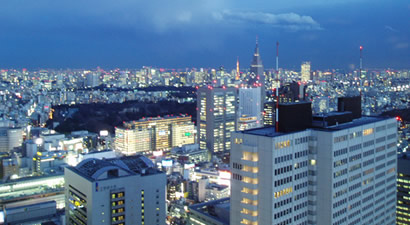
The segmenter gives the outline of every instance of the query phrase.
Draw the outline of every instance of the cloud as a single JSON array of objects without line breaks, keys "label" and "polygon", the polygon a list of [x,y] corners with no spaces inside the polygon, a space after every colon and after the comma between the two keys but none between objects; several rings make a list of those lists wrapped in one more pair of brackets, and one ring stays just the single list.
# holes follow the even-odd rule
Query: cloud
[{"label": "cloud", "polygon": [[409,43],[407,42],[401,42],[396,44],[393,46],[397,49],[405,49],[409,48]]},{"label": "cloud", "polygon": [[399,32],[399,31],[390,26],[387,25],[384,27],[387,31],[388,30],[392,32]]},{"label": "cloud", "polygon": [[213,15],[216,20],[234,23],[239,23],[262,24],[294,31],[299,30],[322,30],[320,24],[314,20],[311,16],[300,15],[295,13],[288,13],[276,14],[261,12],[235,12],[228,10],[222,11]]}]

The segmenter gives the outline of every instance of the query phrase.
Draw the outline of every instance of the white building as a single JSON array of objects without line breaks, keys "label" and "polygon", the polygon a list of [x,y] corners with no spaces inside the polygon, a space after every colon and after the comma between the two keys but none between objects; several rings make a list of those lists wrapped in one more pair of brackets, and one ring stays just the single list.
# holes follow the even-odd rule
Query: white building
[{"label": "white building", "polygon": [[239,95],[238,118],[238,130],[242,130],[260,127],[262,126],[262,117],[261,94],[261,87],[256,87],[252,88],[239,88]]},{"label": "white building", "polygon": [[87,159],[83,161],[75,167],[66,167],[65,172],[66,220],[67,224],[83,224],[92,225],[115,224],[119,225],[130,224],[155,224],[165,225],[166,210],[165,205],[165,198],[166,178],[165,174],[154,168],[154,164],[147,158],[143,156],[129,156],[121,158],[107,160]]},{"label": "white building", "polygon": [[351,224],[395,224],[396,180],[397,156],[396,157],[397,127],[397,120],[377,117],[363,117],[349,122],[328,127],[321,127],[288,133],[276,133],[273,128],[263,128],[247,131],[235,132],[232,136],[231,165],[232,171],[230,224],[302,224],[332,225]]},{"label": "white building", "polygon": [[311,63],[309,62],[303,62],[301,65],[301,80],[302,82],[306,82],[310,80],[312,79],[310,79],[311,71]]}]

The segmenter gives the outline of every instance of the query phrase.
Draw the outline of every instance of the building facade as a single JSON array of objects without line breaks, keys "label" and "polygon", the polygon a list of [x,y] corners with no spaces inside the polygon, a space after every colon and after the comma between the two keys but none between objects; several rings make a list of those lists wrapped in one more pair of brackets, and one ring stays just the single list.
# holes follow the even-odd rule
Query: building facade
[{"label": "building facade", "polygon": [[302,82],[306,82],[310,80],[312,79],[310,79],[311,73],[311,63],[309,62],[303,62],[301,65],[301,80]]},{"label": "building facade", "polygon": [[133,224],[165,225],[166,210],[165,201],[166,175],[155,169],[153,164],[149,159],[142,156],[129,156],[124,158],[105,160],[91,159],[87,159],[83,161],[75,167],[69,167],[65,168],[64,180],[65,178],[66,222],[69,225],[93,225],[114,224],[118,225]]},{"label": "building facade", "polygon": [[400,225],[410,224],[410,156],[406,155],[403,155],[398,158],[398,162],[397,193],[397,207],[396,211],[397,217],[397,224]]},{"label": "building facade", "polygon": [[237,105],[236,103],[237,93],[235,88],[222,87],[218,88],[210,86],[203,86],[198,89],[197,94],[197,130],[198,142],[200,145],[200,149],[207,149],[210,153],[215,154],[229,153],[231,146],[231,132],[235,131],[236,125],[236,110]]},{"label": "building facade", "polygon": [[261,93],[261,87],[256,87],[252,88],[240,88],[238,93],[239,97],[238,112],[238,119],[237,124],[238,126],[238,130],[243,130],[247,129],[256,128],[262,126],[262,116]]},{"label": "building facade", "polygon": [[123,127],[116,127],[115,132],[116,136],[115,145],[116,150],[128,155],[134,154],[138,152],[150,152],[159,150],[163,150],[167,151],[172,149],[174,147],[195,143],[195,127],[190,116],[182,115],[180,116],[169,116],[153,118],[145,118],[137,121],[133,121],[124,123]]},{"label": "building facade", "polygon": [[22,146],[23,140],[23,132],[22,128],[20,128],[0,127],[0,152],[9,152],[14,149],[13,148]]},{"label": "building facade", "polygon": [[348,224],[394,224],[396,219],[395,207],[396,199],[396,181],[397,158],[396,154],[397,130],[397,122],[393,119],[373,117],[363,117],[343,124],[339,124],[327,127],[320,127],[285,133],[275,132],[273,128],[263,128],[239,132],[235,132],[232,137],[231,164],[232,171],[231,200],[231,209],[230,220],[231,224],[301,224],[335,225]]}]

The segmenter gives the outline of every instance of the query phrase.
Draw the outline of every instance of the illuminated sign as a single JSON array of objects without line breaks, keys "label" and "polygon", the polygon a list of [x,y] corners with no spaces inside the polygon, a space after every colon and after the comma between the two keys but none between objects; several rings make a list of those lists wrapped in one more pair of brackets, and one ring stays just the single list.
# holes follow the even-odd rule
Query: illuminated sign
[{"label": "illuminated sign", "polygon": [[190,169],[195,168],[195,164],[193,163],[189,164],[185,164],[184,166],[184,169]]},{"label": "illuminated sign", "polygon": [[173,163],[172,159],[168,159],[166,160],[162,160],[162,166],[165,167],[172,167]]},{"label": "illuminated sign", "polygon": [[108,130],[101,130],[100,132],[100,136],[108,136],[109,132],[108,134]]},{"label": "illuminated sign", "polygon": [[241,116],[240,121],[248,121],[257,120],[257,117],[242,117]]},{"label": "illuminated sign", "polygon": [[185,136],[191,136],[191,133],[189,132],[185,132]]},{"label": "illuminated sign", "polygon": [[163,152],[161,151],[154,151],[153,154],[153,156],[158,157],[158,156],[162,156],[163,154]]}]

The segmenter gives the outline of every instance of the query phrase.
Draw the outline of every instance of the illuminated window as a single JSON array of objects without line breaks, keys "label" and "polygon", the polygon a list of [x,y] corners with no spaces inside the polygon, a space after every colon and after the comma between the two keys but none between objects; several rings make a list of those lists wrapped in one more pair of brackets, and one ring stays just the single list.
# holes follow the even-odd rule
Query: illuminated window
[{"label": "illuminated window", "polygon": [[240,191],[243,193],[252,194],[253,195],[257,195],[258,193],[258,189],[250,189],[245,187]]},{"label": "illuminated window", "polygon": [[248,183],[254,184],[258,184],[258,179],[257,178],[243,177],[243,182]]},{"label": "illuminated window", "polygon": [[241,203],[245,204],[254,205],[254,206],[258,205],[258,201],[257,200],[253,201],[249,199],[245,198],[243,198],[241,202]]},{"label": "illuminated window", "polygon": [[275,145],[275,149],[279,149],[289,147],[291,142],[289,141],[291,140],[286,140],[288,141],[277,142]]},{"label": "illuminated window", "polygon": [[244,165],[246,166],[243,167],[243,171],[255,173],[258,173],[258,167],[253,167]]},{"label": "illuminated window", "polygon": [[278,198],[282,196],[293,192],[293,188],[291,187],[284,189],[278,192],[275,192],[274,194],[274,198]]},{"label": "illuminated window", "polygon": [[371,128],[363,130],[363,136],[366,136],[371,134],[375,131],[374,130],[373,128]]},{"label": "illuminated window", "polygon": [[258,216],[258,212],[256,211],[249,210],[245,208],[244,207],[241,211],[242,214],[245,214],[253,216]]},{"label": "illuminated window", "polygon": [[242,144],[243,143],[243,139],[241,138],[235,138],[235,144]]},{"label": "illuminated window", "polygon": [[312,159],[310,161],[310,165],[314,166],[315,164],[316,166],[316,160]]},{"label": "illuminated window", "polygon": [[242,160],[244,160],[256,162],[258,161],[258,153],[244,152],[242,152]]}]

